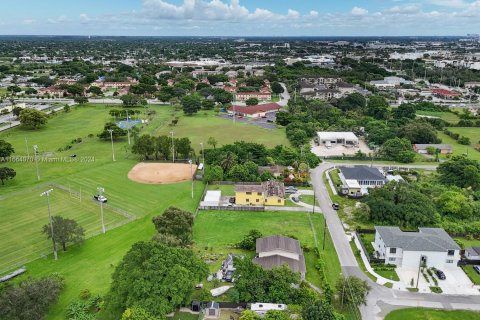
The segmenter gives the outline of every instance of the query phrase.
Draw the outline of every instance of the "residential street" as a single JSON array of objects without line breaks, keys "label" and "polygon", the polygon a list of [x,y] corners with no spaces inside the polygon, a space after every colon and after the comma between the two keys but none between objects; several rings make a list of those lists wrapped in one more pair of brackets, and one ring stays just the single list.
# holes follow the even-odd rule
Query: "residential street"
[{"label": "residential street", "polygon": [[[461,309],[480,310],[480,296],[475,296],[424,294],[401,291],[390,289],[375,283],[361,271],[351,249],[348,239],[344,231],[343,226],[336,212],[331,206],[332,202],[323,179],[323,173],[334,166],[334,164],[325,162],[311,172],[311,176],[317,198],[319,199],[319,205],[325,217],[342,269],[342,274],[355,276],[367,281],[372,288],[368,297],[368,301],[367,305],[360,308],[362,319],[368,320],[375,319],[383,319],[390,311],[406,307],[420,307],[450,309]],[[433,169],[436,166],[420,166],[411,165],[402,167]]]}]

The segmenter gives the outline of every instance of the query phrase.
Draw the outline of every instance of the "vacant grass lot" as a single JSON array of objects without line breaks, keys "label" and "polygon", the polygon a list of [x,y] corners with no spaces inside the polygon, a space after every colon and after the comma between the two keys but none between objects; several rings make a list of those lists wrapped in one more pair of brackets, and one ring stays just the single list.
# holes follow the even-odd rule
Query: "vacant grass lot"
[{"label": "vacant grass lot", "polygon": [[217,140],[219,145],[228,144],[238,141],[243,141],[260,143],[269,147],[273,147],[281,144],[286,145],[290,145],[285,133],[285,129],[266,129],[253,125],[236,122],[234,125],[232,121],[218,117],[214,111],[201,111],[197,114],[192,116],[186,116],[181,112],[177,112],[176,117],[178,117],[178,123],[175,127],[165,126],[158,130],[158,134],[167,135],[173,130],[176,137],[189,137],[192,142],[192,147],[197,151],[201,150],[200,143],[203,142],[206,149],[208,147],[206,143],[209,137],[213,137]]},{"label": "vacant grass lot", "polygon": [[[309,214],[297,212],[249,212],[227,211],[200,211],[196,219],[194,227],[194,239],[197,247],[202,249],[209,248],[214,252],[226,254],[233,251],[232,246],[240,241],[250,230],[255,229],[259,230],[264,236],[268,236],[277,234],[294,237],[298,239],[303,247],[308,247],[312,252],[315,247],[314,234],[310,225]],[[339,262],[332,242],[327,231],[327,235],[324,252],[322,248],[323,240],[323,226],[324,228],[323,216],[316,214],[310,216],[312,221],[320,252],[324,253],[326,265],[326,276],[332,287],[339,277],[340,271]],[[319,287],[320,279],[314,267],[316,260],[315,254],[305,251],[306,255],[307,273],[307,279]]]},{"label": "vacant grass lot", "polygon": [[441,132],[438,133],[438,137],[442,140],[442,143],[447,144],[451,144],[453,148],[453,154],[456,155],[468,154],[468,157],[475,160],[480,160],[480,152],[476,151],[473,146],[479,143],[480,137],[480,128],[456,128],[452,127],[447,129],[448,130],[470,138],[471,142],[471,146],[462,145],[452,138]]},{"label": "vacant grass lot", "polygon": [[458,116],[456,114],[449,112],[428,111],[417,111],[416,114],[419,115],[434,117],[437,117],[446,121],[450,123],[458,123],[459,119],[460,120]]},{"label": "vacant grass lot", "polygon": [[390,313],[386,316],[385,320],[406,320],[404,319],[413,320],[475,320],[480,318],[480,313],[471,311],[461,311],[463,310],[456,311],[438,310],[419,308],[413,308],[409,309],[404,309],[396,310]]}]

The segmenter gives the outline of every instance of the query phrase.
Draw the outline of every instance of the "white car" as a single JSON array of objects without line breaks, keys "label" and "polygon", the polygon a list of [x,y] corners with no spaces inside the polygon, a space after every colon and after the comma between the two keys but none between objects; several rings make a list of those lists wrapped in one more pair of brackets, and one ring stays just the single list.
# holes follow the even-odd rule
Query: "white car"
[{"label": "white car", "polygon": [[107,201],[107,198],[103,196],[98,195],[94,195],[93,199],[94,198],[97,201],[104,203],[108,202]]}]

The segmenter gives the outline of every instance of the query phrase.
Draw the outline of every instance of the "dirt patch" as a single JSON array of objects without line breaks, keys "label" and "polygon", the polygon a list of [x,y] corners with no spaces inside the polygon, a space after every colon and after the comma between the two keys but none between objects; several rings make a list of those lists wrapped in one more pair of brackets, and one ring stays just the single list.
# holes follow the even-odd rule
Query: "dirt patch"
[{"label": "dirt patch", "polygon": [[170,184],[192,180],[192,172],[194,173],[197,167],[196,165],[192,165],[192,170],[190,164],[170,163],[139,163],[132,168],[128,174],[128,178],[133,181],[146,184]]}]

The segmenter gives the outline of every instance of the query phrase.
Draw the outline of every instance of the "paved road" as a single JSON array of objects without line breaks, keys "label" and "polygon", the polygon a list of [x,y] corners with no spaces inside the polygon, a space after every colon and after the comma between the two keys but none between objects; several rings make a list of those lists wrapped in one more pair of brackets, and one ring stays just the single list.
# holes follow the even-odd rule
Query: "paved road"
[{"label": "paved road", "polygon": [[[323,180],[323,173],[334,165],[330,163],[323,163],[312,171],[311,175],[316,195],[319,200],[320,207],[324,215],[336,250],[339,258],[343,274],[357,277],[367,281],[372,288],[367,300],[367,305],[360,308],[361,315],[362,319],[370,320],[382,319],[392,310],[408,307],[419,307],[449,309],[467,309],[480,311],[480,296],[445,295],[414,293],[389,289],[373,282],[361,271],[350,247],[348,239],[344,231],[343,226],[335,211],[331,207],[332,202]],[[426,166],[420,166],[410,165],[411,168],[426,168]],[[434,169],[436,166],[427,166]]]},{"label": "paved road", "polygon": [[280,106],[285,107],[287,104],[290,98],[290,95],[285,84],[284,83],[280,83],[284,90],[284,92],[280,95],[281,99],[278,103]]}]

